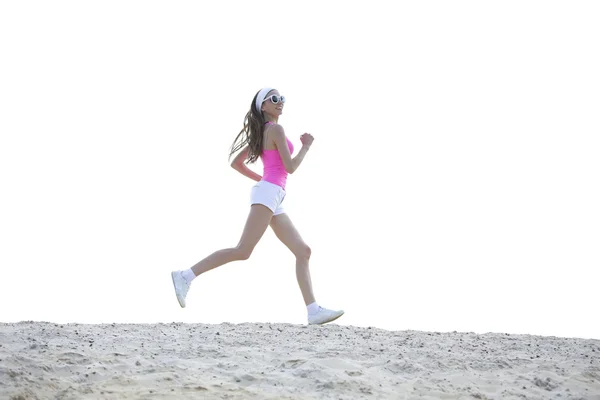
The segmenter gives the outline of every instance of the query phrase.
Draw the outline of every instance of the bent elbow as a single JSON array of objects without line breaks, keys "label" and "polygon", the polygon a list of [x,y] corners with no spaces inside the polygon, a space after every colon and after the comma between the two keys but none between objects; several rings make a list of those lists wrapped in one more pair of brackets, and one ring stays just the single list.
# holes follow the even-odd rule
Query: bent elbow
[{"label": "bent elbow", "polygon": [[297,168],[297,166],[293,159],[286,162],[284,162],[283,165],[285,169],[288,174],[293,174]]}]

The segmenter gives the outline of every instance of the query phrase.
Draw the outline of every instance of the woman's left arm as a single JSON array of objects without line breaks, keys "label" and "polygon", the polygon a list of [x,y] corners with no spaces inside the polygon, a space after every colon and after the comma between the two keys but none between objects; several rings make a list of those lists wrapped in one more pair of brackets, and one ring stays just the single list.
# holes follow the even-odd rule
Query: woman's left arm
[{"label": "woman's left arm", "polygon": [[247,157],[248,153],[248,146],[246,146],[234,159],[231,163],[231,167],[238,171],[243,175],[255,181],[260,181],[263,177],[248,168],[244,163]]}]

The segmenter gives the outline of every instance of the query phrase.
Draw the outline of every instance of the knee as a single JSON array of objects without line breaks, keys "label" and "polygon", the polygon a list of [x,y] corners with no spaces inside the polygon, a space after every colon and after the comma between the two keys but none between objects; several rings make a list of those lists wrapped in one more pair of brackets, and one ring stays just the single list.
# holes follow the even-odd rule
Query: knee
[{"label": "knee", "polygon": [[310,259],[311,253],[311,248],[307,245],[305,244],[299,248],[296,252],[296,254],[295,254],[298,259],[303,259],[307,260]]},{"label": "knee", "polygon": [[253,251],[253,248],[250,248],[240,247],[239,246],[234,249],[235,259],[238,260],[248,260]]}]

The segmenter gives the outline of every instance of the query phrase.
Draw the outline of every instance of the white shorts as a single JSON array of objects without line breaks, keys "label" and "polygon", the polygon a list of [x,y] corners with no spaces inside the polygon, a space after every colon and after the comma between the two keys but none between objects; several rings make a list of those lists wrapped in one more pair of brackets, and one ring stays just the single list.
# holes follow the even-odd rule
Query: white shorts
[{"label": "white shorts", "polygon": [[269,208],[273,213],[273,215],[278,215],[285,212],[281,205],[285,197],[286,193],[282,187],[267,181],[261,180],[252,187],[250,199],[251,199],[251,205],[256,204],[262,204]]}]

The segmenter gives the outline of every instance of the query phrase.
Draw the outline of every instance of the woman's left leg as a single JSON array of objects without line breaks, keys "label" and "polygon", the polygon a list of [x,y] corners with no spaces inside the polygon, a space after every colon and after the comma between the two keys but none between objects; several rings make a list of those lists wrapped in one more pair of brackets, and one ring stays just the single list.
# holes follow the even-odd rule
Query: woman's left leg
[{"label": "woman's left leg", "polygon": [[311,254],[311,248],[304,242],[299,233],[286,213],[282,213],[272,217],[270,225],[276,235],[292,252],[296,258],[296,276],[306,306],[315,302],[309,268],[309,262]]}]

